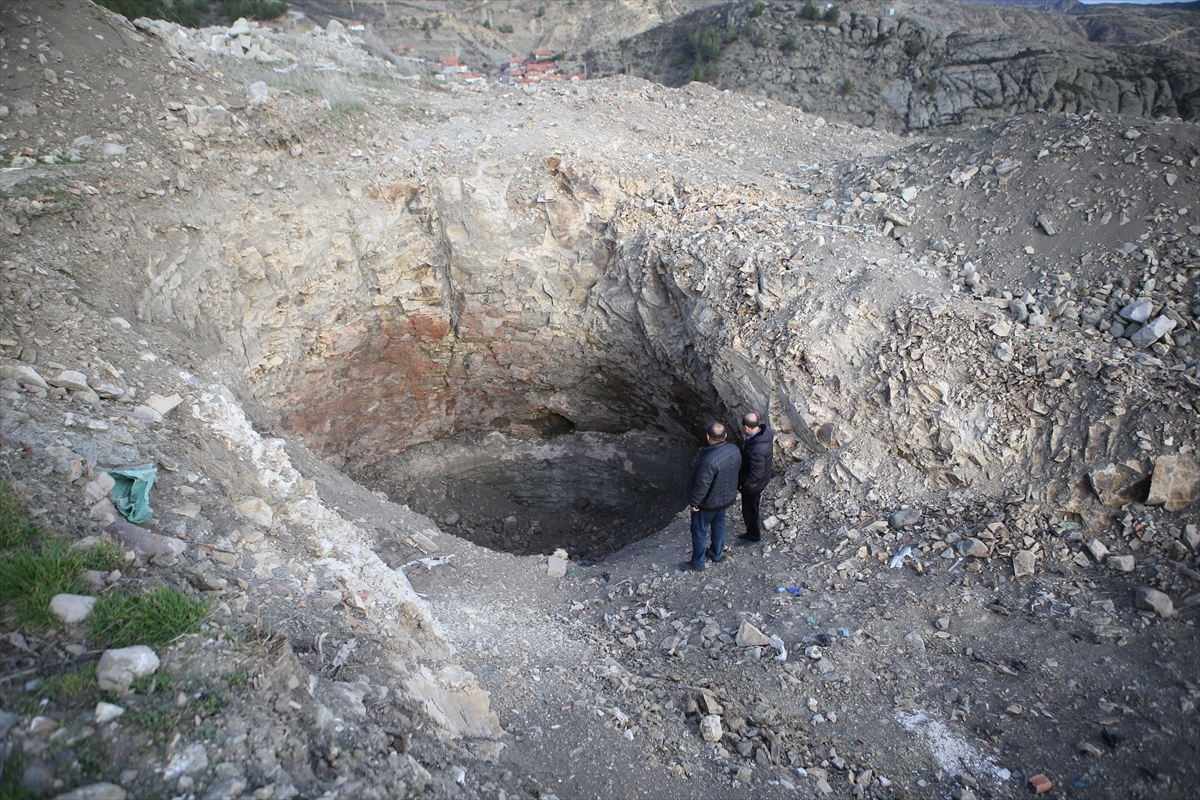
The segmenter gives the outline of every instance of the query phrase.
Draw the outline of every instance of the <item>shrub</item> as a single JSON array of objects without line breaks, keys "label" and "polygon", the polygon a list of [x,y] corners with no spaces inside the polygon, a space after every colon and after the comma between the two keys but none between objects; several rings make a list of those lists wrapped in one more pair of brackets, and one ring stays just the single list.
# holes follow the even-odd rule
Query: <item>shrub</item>
[{"label": "shrub", "polygon": [[663,69],[659,66],[655,66],[652,71],[655,76],[659,76],[663,73]]},{"label": "shrub", "polygon": [[765,32],[760,30],[754,36],[752,40],[753,47],[760,48],[766,46],[766,36]]},{"label": "shrub", "polygon": [[713,64],[709,63],[704,64],[697,62],[692,69],[689,77],[690,81],[707,82],[715,75],[715,68]]},{"label": "shrub", "polygon": [[811,0],[806,0],[806,2],[800,13],[801,18],[812,21],[818,20],[820,17],[820,13]]},{"label": "shrub", "polygon": [[919,55],[924,49],[924,43],[920,38],[919,34],[915,34],[908,42],[906,46],[906,52],[911,56]]},{"label": "shrub", "polygon": [[503,23],[499,29],[501,33],[510,34],[514,32],[514,26],[510,23]]},{"label": "shrub", "polygon": [[925,83],[925,89],[930,93],[935,93],[939,85],[938,77],[932,75]]},{"label": "shrub", "polygon": [[756,18],[760,17],[763,13],[765,9],[765,3],[757,2],[754,6],[750,14],[751,18]]},{"label": "shrub", "polygon": [[835,4],[826,10],[823,16],[826,23],[835,24],[840,20],[840,10]]},{"label": "shrub", "polygon": [[846,78],[839,89],[843,95],[851,95],[855,90],[855,85],[851,79]]},{"label": "shrub", "polygon": [[536,14],[537,17],[541,17],[545,16],[546,10],[545,6],[543,5],[538,7]]},{"label": "shrub", "polygon": [[689,50],[696,60],[706,62],[715,60],[719,56],[722,45],[722,38],[712,26],[701,25],[687,35]]},{"label": "shrub", "polygon": [[481,23],[482,27],[483,27],[490,30],[492,27],[490,19],[486,19]]},{"label": "shrub", "polygon": [[[160,0],[100,0],[99,4],[132,20],[141,17],[167,20],[188,27],[199,27],[199,8],[193,3],[186,0],[179,0],[170,4],[165,4]],[[207,12],[208,8],[202,9]]]},{"label": "shrub", "polygon": [[797,51],[797,43],[794,35],[789,34],[782,46],[783,51],[791,53]]}]

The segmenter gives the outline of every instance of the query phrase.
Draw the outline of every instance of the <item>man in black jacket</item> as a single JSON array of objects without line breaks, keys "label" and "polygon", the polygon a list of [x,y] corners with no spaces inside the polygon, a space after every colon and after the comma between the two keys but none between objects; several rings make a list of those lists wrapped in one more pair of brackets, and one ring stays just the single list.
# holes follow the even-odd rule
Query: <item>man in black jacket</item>
[{"label": "man in black jacket", "polygon": [[[687,498],[691,511],[692,558],[683,565],[685,569],[704,570],[706,566],[705,556],[717,563],[721,560],[726,532],[725,511],[736,499],[741,457],[738,447],[727,441],[726,428],[721,422],[711,422],[707,428],[707,443],[693,464],[687,486]],[[706,547],[711,526],[711,546]]]},{"label": "man in black jacket", "polygon": [[742,499],[742,513],[746,530],[739,538],[753,542],[760,542],[762,533],[759,505],[761,496],[773,475],[773,434],[766,423],[760,423],[758,415],[752,412],[743,416],[742,423],[745,438],[741,450],[742,461],[739,476],[739,488]]}]

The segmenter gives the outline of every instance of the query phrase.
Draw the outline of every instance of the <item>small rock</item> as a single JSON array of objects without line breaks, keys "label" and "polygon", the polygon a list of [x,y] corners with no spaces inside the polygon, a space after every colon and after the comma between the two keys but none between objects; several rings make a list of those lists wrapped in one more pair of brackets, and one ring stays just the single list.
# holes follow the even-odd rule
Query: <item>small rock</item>
[{"label": "small rock", "polygon": [[1119,556],[1111,555],[1106,559],[1106,564],[1112,568],[1122,572],[1132,572],[1135,568],[1135,557],[1131,555],[1123,555]]},{"label": "small rock", "polygon": [[1019,550],[1013,557],[1013,561],[1014,577],[1019,578],[1033,575],[1035,572],[1036,556],[1032,551],[1026,550]]},{"label": "small rock", "polygon": [[1050,219],[1043,215],[1038,215],[1036,218],[1037,223],[1049,237],[1056,235],[1056,230]]},{"label": "small rock", "polygon": [[126,800],[128,795],[125,789],[118,785],[109,783],[99,783],[77,788],[58,795],[53,800]]},{"label": "small rock", "polygon": [[703,717],[701,721],[700,728],[701,735],[705,742],[717,742],[721,740],[723,734],[720,715],[711,714]]},{"label": "small rock", "polygon": [[1007,342],[1000,342],[994,350],[994,354],[997,359],[1003,363],[1011,363],[1014,353],[1012,346]]},{"label": "small rock", "polygon": [[169,762],[162,775],[164,781],[170,783],[183,776],[188,776],[200,773],[207,769],[208,765],[207,753],[203,744],[196,743],[189,746],[176,754]]},{"label": "small rock", "polygon": [[1124,131],[1123,134],[1123,138],[1130,141],[1138,139],[1142,135],[1140,131],[1136,129],[1131,128]]},{"label": "small rock", "polygon": [[1174,186],[1178,178],[1177,174],[1173,173],[1164,173],[1164,179],[1168,186]]},{"label": "small rock", "polygon": [[939,630],[943,631],[948,630],[950,625],[950,621],[948,617],[941,617],[936,620],[936,626]]},{"label": "small rock", "polygon": [[99,471],[95,479],[85,484],[84,488],[85,496],[90,506],[107,499],[115,485],[114,479],[106,471]]},{"label": "small rock", "polygon": [[913,649],[920,650],[924,650],[925,646],[923,638],[917,632],[909,632],[904,638],[904,642]]},{"label": "small rock", "polygon": [[1102,751],[1096,746],[1088,742],[1080,742],[1077,747],[1078,751],[1082,754],[1098,758],[1102,755]]},{"label": "small rock", "polygon": [[1118,312],[1123,319],[1140,323],[1144,323],[1148,320],[1153,309],[1151,302],[1138,300],[1127,305]]},{"label": "small rock", "polygon": [[1138,587],[1135,591],[1135,604],[1137,608],[1155,612],[1158,616],[1166,618],[1173,616],[1174,612],[1173,602],[1169,596],[1162,592],[1149,587]]},{"label": "small rock", "polygon": [[806,648],[804,652],[807,657],[813,660],[819,660],[824,656],[820,647],[816,645],[813,645]]},{"label": "small rock", "polygon": [[71,370],[63,370],[55,376],[47,378],[46,382],[53,386],[78,391],[90,391],[86,375],[80,372]]},{"label": "small rock", "polygon": [[566,575],[566,566],[570,562],[561,556],[563,555],[552,555],[546,562],[546,575],[558,578],[561,578]]},{"label": "small rock", "polygon": [[988,556],[990,552],[988,546],[983,542],[975,538],[962,539],[954,545],[960,555],[978,558],[984,558]]},{"label": "small rock", "polygon": [[49,388],[49,384],[33,367],[26,365],[0,365],[0,379],[12,379],[24,384],[45,389]]},{"label": "small rock", "polygon": [[152,649],[142,644],[125,648],[107,650],[101,657],[96,669],[96,677],[101,690],[122,693],[126,692],[134,678],[152,674],[159,666],[159,659]]},{"label": "small rock", "polygon": [[95,718],[96,724],[101,725],[118,718],[125,713],[125,709],[120,706],[101,701],[97,705],[95,712]]},{"label": "small rock", "polygon": [[41,795],[49,791],[52,787],[56,776],[42,760],[33,760],[25,765],[20,780],[20,787],[35,795]]},{"label": "small rock", "polygon": [[833,789],[826,779],[820,777],[816,782],[817,789],[823,794],[832,794]]},{"label": "small rock", "polygon": [[1090,553],[1097,563],[1103,563],[1108,556],[1109,552],[1107,547],[1098,539],[1093,539],[1088,542],[1086,546]]},{"label": "small rock", "polygon": [[1053,787],[1053,783],[1043,774],[1038,774],[1029,779],[1030,786],[1036,794],[1042,794],[1050,791]]},{"label": "small rock", "polygon": [[125,156],[128,147],[113,142],[109,142],[104,145],[103,152],[104,157]]},{"label": "small rock", "polygon": [[769,645],[769,638],[755,626],[747,621],[743,620],[737,633],[735,642],[738,647],[763,647]]},{"label": "small rock", "polygon": [[156,394],[151,394],[147,400],[146,405],[158,412],[162,417],[166,417],[173,409],[183,402],[182,397],[176,393],[168,396],[163,396]]},{"label": "small rock", "polygon": [[910,527],[920,522],[922,515],[917,509],[907,508],[902,508],[891,513],[888,518],[889,525],[892,529],[897,530]]},{"label": "small rock", "polygon": [[94,606],[97,601],[96,597],[76,595],[66,593],[55,595],[50,602],[50,610],[67,624],[75,624],[84,620],[90,615]]},{"label": "small rock", "polygon": [[919,192],[917,187],[910,186],[903,189],[901,193],[902,199],[906,202],[910,202],[916,198]]}]

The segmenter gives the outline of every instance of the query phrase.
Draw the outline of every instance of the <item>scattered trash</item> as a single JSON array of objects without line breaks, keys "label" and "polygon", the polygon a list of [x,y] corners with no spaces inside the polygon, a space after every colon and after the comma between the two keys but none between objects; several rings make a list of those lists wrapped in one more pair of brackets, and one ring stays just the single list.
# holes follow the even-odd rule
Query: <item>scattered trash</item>
[{"label": "scattered trash", "polygon": [[889,566],[890,568],[894,569],[902,566],[906,557],[910,556],[912,551],[911,547],[905,544],[890,561]]},{"label": "scattered trash", "polygon": [[434,567],[439,566],[448,562],[453,558],[453,554],[440,557],[426,557],[413,560],[397,567],[397,571],[402,571],[409,567],[420,563],[430,570]]},{"label": "scattered trash", "polygon": [[780,651],[778,655],[773,659],[779,661],[786,661],[788,653],[785,645],[782,639],[777,635],[770,635],[769,642],[771,646]]},{"label": "scattered trash", "polygon": [[1053,783],[1043,774],[1039,773],[1028,780],[1036,795],[1037,794],[1042,794],[1049,791],[1053,788]]},{"label": "scattered trash", "polygon": [[776,593],[787,593],[793,596],[799,596],[803,591],[803,587],[787,587],[781,586],[776,588]]},{"label": "scattered trash", "polygon": [[111,495],[118,512],[132,523],[140,523],[149,519],[154,515],[149,503],[149,493],[156,479],[156,468],[152,463],[138,466],[107,471],[115,482]]}]

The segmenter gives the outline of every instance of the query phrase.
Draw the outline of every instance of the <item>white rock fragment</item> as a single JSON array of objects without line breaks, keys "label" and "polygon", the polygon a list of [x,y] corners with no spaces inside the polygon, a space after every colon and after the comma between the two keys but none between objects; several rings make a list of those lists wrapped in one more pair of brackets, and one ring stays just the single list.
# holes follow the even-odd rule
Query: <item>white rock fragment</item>
[{"label": "white rock fragment", "polygon": [[143,644],[129,647],[107,650],[101,657],[96,669],[96,675],[99,687],[103,691],[127,692],[133,678],[142,677],[154,673],[160,664],[159,659],[152,649]]},{"label": "white rock fragment", "polygon": [[50,610],[67,624],[75,624],[84,620],[90,615],[94,606],[97,601],[96,597],[78,595],[62,593],[54,596],[50,602]]}]

